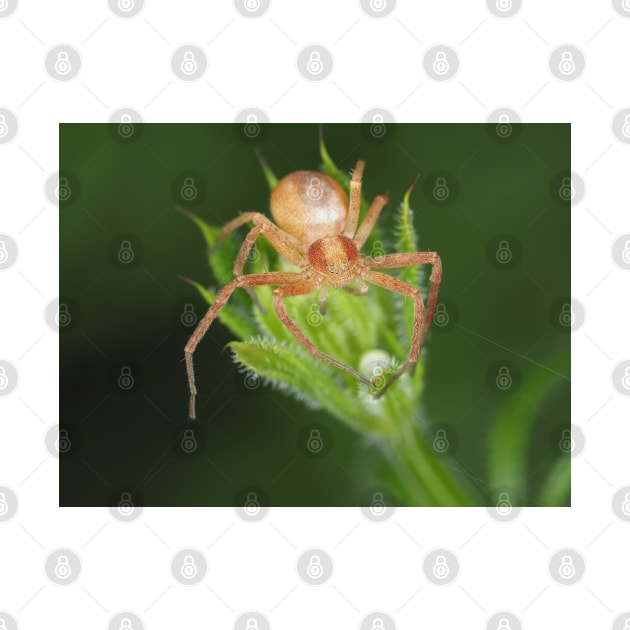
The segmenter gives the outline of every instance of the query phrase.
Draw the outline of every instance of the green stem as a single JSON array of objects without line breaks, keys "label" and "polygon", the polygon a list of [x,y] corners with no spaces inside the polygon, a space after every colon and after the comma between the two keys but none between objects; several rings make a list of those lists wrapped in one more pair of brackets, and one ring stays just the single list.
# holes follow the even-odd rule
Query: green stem
[{"label": "green stem", "polygon": [[561,457],[556,461],[548,475],[540,491],[539,498],[539,502],[541,506],[559,506],[570,505],[571,467],[571,460],[569,455]]},{"label": "green stem", "polygon": [[568,382],[570,370],[570,354],[565,351],[549,359],[544,369],[533,371],[523,382],[516,395],[510,396],[500,408],[490,438],[489,478],[490,484],[496,488],[507,488],[514,492],[516,497],[528,497],[527,449],[530,441],[531,429],[536,417],[535,411],[558,385]]},{"label": "green stem", "polygon": [[410,474],[415,482],[419,485],[425,495],[424,500],[431,505],[445,507],[453,507],[470,506],[474,504],[470,496],[463,490],[461,481],[454,479],[441,462],[434,455],[417,428],[407,424],[400,431],[389,436],[389,444],[391,453]]}]

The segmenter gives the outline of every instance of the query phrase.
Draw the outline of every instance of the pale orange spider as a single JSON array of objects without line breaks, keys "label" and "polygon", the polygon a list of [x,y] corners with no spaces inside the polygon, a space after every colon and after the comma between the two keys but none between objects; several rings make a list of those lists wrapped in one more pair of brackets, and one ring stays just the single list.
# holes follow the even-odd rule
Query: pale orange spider
[{"label": "pale orange spider", "polygon": [[[406,363],[398,369],[374,396],[379,397],[404,373],[416,363],[434,315],[442,273],[441,260],[436,252],[417,252],[386,255],[373,258],[359,253],[389,198],[379,194],[373,201],[362,223],[357,229],[360,209],[362,174],[365,164],[359,159],[354,170],[350,185],[349,204],[341,185],[324,173],[309,170],[293,172],[279,181],[271,194],[270,207],[275,223],[261,213],[248,211],[225,225],[220,234],[219,243],[232,231],[249,222],[255,225],[247,235],[240,249],[233,270],[236,277],[219,292],[214,303],[200,322],[184,349],[190,392],[190,417],[195,419],[195,401],[196,391],[192,359],[196,347],[219,312],[236,288],[242,287],[250,291],[253,286],[278,285],[273,294],[274,309],[277,316],[299,342],[313,355],[349,373],[359,381],[371,387],[375,384],[353,368],[320,351],[304,334],[287,314],[283,298],[307,294],[319,289],[318,302],[320,313],[324,313],[326,293],[329,286],[344,288],[351,293],[364,296],[368,291],[367,282],[412,298],[414,302],[414,320],[410,352]],[[287,262],[301,269],[296,272],[271,272],[241,275],[249,253],[259,235],[263,235]],[[418,288],[396,278],[373,270],[424,264],[432,264],[428,306],[425,317],[423,299]],[[348,286],[353,281],[357,288]]]}]

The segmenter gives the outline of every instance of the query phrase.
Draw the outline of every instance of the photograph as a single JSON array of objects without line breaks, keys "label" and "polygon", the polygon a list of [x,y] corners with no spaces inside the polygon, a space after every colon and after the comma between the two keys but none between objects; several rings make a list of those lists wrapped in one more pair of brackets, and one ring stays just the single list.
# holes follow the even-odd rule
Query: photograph
[{"label": "photograph", "polygon": [[61,124],[60,133],[61,276],[60,280],[61,424],[68,447],[60,456],[60,501],[62,505],[231,506],[257,511],[269,506],[359,506],[378,513],[388,506],[570,506],[570,335],[572,320],[570,289],[570,124],[392,124],[381,121],[352,124],[263,124],[250,119],[241,124]]}]

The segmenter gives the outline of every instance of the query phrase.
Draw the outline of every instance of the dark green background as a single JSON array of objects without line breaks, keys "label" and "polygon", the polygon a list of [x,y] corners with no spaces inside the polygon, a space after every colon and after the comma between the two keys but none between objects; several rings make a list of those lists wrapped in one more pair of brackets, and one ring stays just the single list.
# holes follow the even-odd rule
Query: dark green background
[{"label": "dark green background", "polygon": [[[178,273],[212,286],[203,239],[197,228],[173,208],[181,204],[217,226],[246,210],[268,211],[269,191],[253,150],[260,146],[278,177],[298,169],[319,167],[317,125],[264,125],[255,139],[247,138],[241,124],[137,124],[130,139],[119,136],[117,125],[63,123],[60,127],[60,175],[67,178],[72,196],[61,204],[61,302],[67,304],[72,323],[61,331],[61,426],[68,429],[73,448],[60,461],[60,505],[117,505],[122,491],[132,492],[135,503],[147,505],[240,505],[249,487],[259,488],[273,505],[360,505],[367,491],[382,484],[387,468],[379,449],[321,412],[308,410],[291,398],[263,387],[250,392],[222,346],[234,337],[216,322],[195,355],[199,402],[199,449],[187,456],[178,446],[187,424],[187,388],[182,350],[191,331],[179,319],[189,302],[199,318],[207,308],[193,288],[177,279]],[[521,379],[570,343],[570,333],[557,323],[561,307],[570,294],[570,205],[557,194],[563,178],[570,174],[570,124],[515,124],[508,139],[499,138],[494,125],[389,125],[384,138],[373,138],[367,125],[342,124],[323,128],[329,153],[342,169],[351,169],[359,157],[365,160],[364,193],[368,199],[385,191],[392,201],[381,220],[385,234],[392,235],[394,211],[415,175],[422,177],[411,198],[422,250],[438,251],[445,267],[441,295],[450,317],[449,326],[432,329],[425,353],[426,376],[423,412],[431,425],[448,425],[457,441],[456,463],[487,495],[488,434],[504,395],[493,386],[498,364],[510,364],[515,392]],[[536,415],[529,456],[532,495],[557,457],[554,436],[570,422],[569,381],[562,381]],[[332,446],[320,457],[309,457],[303,447],[304,434],[317,426]],[[501,239],[510,239],[513,264],[500,266],[494,257]],[[116,260],[122,239],[131,241],[135,261],[126,267]],[[116,385],[123,365],[131,365],[135,383],[128,393]],[[185,176],[194,176],[198,198],[188,203],[180,194]],[[432,194],[438,177],[445,177],[450,193],[443,203]]]}]

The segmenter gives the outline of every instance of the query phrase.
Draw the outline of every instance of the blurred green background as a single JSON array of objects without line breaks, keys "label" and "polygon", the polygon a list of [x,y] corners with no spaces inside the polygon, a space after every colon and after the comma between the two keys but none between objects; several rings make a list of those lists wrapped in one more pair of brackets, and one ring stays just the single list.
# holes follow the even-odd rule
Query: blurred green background
[{"label": "blurred green background", "polygon": [[[252,488],[273,505],[360,505],[371,489],[384,487],[396,497],[396,481],[378,446],[325,415],[263,385],[252,389],[222,347],[234,337],[217,321],[195,353],[198,397],[197,448],[189,454],[180,446],[186,436],[188,391],[183,356],[184,344],[207,307],[193,287],[176,278],[180,274],[214,287],[201,232],[174,207],[183,206],[213,225],[221,225],[245,210],[268,212],[269,190],[253,148],[260,147],[278,178],[296,169],[319,169],[318,127],[310,124],[276,124],[247,129],[243,124],[135,124],[128,128],[99,124],[60,124],[61,303],[68,317],[61,331],[61,424],[73,446],[60,460],[60,505],[117,505],[122,492],[132,492],[134,503],[146,505],[241,505]],[[390,206],[379,222],[393,239],[394,213],[415,175],[422,175],[411,197],[421,249],[439,252],[445,269],[439,300],[448,317],[432,329],[423,354],[426,370],[422,410],[431,437],[441,427],[448,431],[454,457],[448,465],[473,482],[487,505],[496,503],[497,484],[488,480],[488,463],[498,445],[490,440],[497,417],[509,397],[529,405],[520,385],[541,371],[551,375],[550,360],[570,350],[570,328],[563,319],[570,294],[570,200],[565,189],[570,172],[570,124],[511,125],[507,131],[493,124],[388,124],[385,132],[360,124],[329,124],[323,128],[328,151],[340,168],[350,170],[359,158],[366,160],[363,191],[368,200],[383,192],[390,196]],[[531,425],[526,428],[527,485],[518,503],[533,506],[542,483],[562,455],[557,442],[570,426],[570,387],[567,375],[558,374],[541,402],[531,401]],[[303,447],[311,429],[319,430],[327,446],[317,457]],[[511,383],[505,390],[497,386],[497,379],[507,368]]]}]

